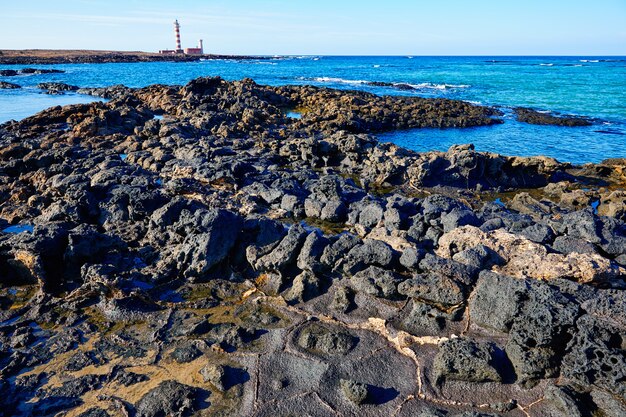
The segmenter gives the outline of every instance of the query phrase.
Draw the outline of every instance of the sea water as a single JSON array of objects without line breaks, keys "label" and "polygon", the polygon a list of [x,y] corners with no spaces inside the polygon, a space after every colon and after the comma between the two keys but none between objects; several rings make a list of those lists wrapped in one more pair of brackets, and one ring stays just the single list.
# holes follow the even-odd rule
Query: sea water
[{"label": "sea water", "polygon": [[[228,80],[236,80],[248,77],[261,84],[278,85],[309,85],[366,91],[379,94],[450,98],[499,107],[505,112],[503,125],[465,129],[427,129],[396,132],[379,135],[380,139],[393,142],[417,151],[446,150],[451,144],[474,143],[477,150],[524,156],[545,155],[573,163],[598,162],[607,158],[626,157],[626,57],[325,57],[301,56],[256,60],[215,60],[186,63],[130,63],[106,64],[28,65],[32,67],[62,69],[66,73],[0,77],[0,81],[14,82],[23,86],[22,90],[0,90],[0,123],[13,119],[18,120],[51,106],[91,101],[95,98],[72,94],[53,96],[44,94],[35,87],[39,82],[62,82],[83,87],[100,87],[122,84],[132,87],[140,87],[156,83],[183,85],[197,77],[218,75]],[[587,116],[595,119],[594,125],[589,127],[534,126],[517,122],[510,110],[518,105],[540,110]],[[415,89],[408,91],[393,87],[372,87],[368,82],[379,82],[411,85]],[[27,66],[5,66],[0,69],[19,69]]]}]

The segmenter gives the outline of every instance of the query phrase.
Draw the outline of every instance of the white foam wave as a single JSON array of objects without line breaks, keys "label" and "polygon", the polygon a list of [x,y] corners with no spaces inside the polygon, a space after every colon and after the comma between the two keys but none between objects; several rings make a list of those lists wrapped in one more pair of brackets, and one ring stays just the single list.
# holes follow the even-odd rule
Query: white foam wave
[{"label": "white foam wave", "polygon": [[[429,89],[434,90],[443,90],[467,88],[471,88],[471,85],[455,84],[447,84],[425,83],[414,84],[406,83],[390,83],[387,85],[383,85],[380,87],[396,87],[400,88],[403,86],[408,86],[414,89],[419,90]],[[362,80],[353,80],[334,77],[319,77],[311,78],[299,77],[300,80],[305,80],[323,83],[343,84],[354,85],[369,85],[376,86],[372,81]]]},{"label": "white foam wave", "polygon": [[367,82],[369,81],[361,80],[353,80],[331,77],[316,77],[311,80],[318,82],[327,83],[345,84],[356,85],[361,85],[369,83]]},{"label": "white foam wave", "polygon": [[542,63],[538,65],[542,66],[546,66],[550,67],[555,65],[551,63]]},{"label": "white foam wave", "polygon": [[[421,83],[419,84],[405,84],[417,89],[425,89],[446,90],[451,89],[470,88],[470,85],[465,85],[459,84],[461,85],[447,84],[425,83]],[[396,85],[401,85],[401,83],[397,83]]]}]

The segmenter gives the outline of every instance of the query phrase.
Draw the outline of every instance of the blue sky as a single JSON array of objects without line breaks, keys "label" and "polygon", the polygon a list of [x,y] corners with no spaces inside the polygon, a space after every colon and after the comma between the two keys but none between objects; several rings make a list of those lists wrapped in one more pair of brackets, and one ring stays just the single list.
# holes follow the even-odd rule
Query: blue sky
[{"label": "blue sky", "polygon": [[204,39],[206,52],[232,54],[431,55],[626,55],[626,0],[412,0],[289,0],[232,0],[228,1],[212,0],[29,0],[5,2],[2,6],[3,23],[0,29],[0,49],[97,49],[154,51],[173,47],[172,22],[177,17],[182,25],[183,47],[193,47],[199,38]]}]

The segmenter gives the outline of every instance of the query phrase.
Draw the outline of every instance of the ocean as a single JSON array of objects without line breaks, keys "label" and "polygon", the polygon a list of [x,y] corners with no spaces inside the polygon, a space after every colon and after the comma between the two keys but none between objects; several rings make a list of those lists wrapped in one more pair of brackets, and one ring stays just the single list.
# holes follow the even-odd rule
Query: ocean
[{"label": "ocean", "polygon": [[[61,69],[66,73],[0,77],[0,81],[12,82],[25,87],[20,90],[0,90],[0,123],[13,119],[18,120],[51,106],[92,101],[94,98],[73,94],[54,96],[44,94],[35,87],[40,82],[61,82],[82,87],[99,87],[122,84],[132,87],[140,87],[156,83],[183,85],[197,77],[218,75],[228,80],[236,80],[248,77],[261,84],[277,85],[304,84],[344,89],[363,90],[378,94],[403,95],[457,99],[498,107],[505,113],[503,125],[463,129],[426,129],[395,132],[378,135],[381,140],[393,142],[416,151],[445,150],[454,144],[473,143],[477,150],[520,156],[547,155],[562,161],[579,164],[626,156],[626,57],[423,57],[419,56],[385,57],[349,57],[301,56],[249,61],[223,60],[186,63],[132,63],[98,64],[32,65],[28,67]],[[591,127],[573,127],[537,126],[516,122],[511,109],[519,106],[529,107],[539,110],[587,116],[596,120]],[[409,84],[414,90],[371,86],[369,82]],[[0,65],[0,69],[19,69],[27,66]]]}]

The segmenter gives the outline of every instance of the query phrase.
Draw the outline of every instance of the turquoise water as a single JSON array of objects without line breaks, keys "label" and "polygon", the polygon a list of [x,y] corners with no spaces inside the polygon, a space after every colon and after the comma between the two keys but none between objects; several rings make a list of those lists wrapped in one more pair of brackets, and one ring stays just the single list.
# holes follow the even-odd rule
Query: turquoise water
[{"label": "turquoise water", "polygon": [[[156,83],[181,85],[198,76],[219,75],[226,79],[233,80],[249,77],[260,83],[273,85],[308,84],[337,88],[364,90],[379,94],[412,95],[458,99],[502,107],[506,114],[504,125],[470,129],[418,130],[381,135],[382,139],[392,141],[417,151],[444,150],[455,143],[474,143],[477,149],[513,155],[546,155],[574,163],[597,162],[610,157],[626,157],[626,58],[616,57],[292,57],[280,59],[253,61],[208,61],[188,63],[79,64],[43,66],[65,70],[66,74],[47,74],[0,78],[27,87],[22,90],[0,90],[0,122],[25,117],[52,105],[91,100],[78,95],[50,96],[41,93],[35,87],[37,83],[51,81],[63,82],[83,87],[95,87],[119,84],[138,87]],[[599,120],[591,127],[571,128],[526,125],[516,122],[510,114],[510,108],[524,106],[545,110],[589,116]],[[367,86],[366,82],[407,83],[415,87],[415,91],[406,91],[395,88]],[[0,66],[15,69],[22,66]]]}]

